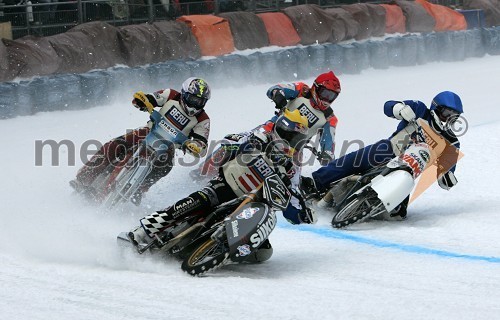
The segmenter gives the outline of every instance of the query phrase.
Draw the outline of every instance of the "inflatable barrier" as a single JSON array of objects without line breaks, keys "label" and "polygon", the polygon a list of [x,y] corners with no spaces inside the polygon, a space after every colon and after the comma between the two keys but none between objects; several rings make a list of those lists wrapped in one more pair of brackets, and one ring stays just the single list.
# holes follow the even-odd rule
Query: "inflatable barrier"
[{"label": "inflatable barrier", "polygon": [[0,83],[0,119],[5,119],[49,111],[85,109],[105,104],[113,98],[108,95],[114,92],[133,92],[137,90],[150,91],[164,87],[177,87],[185,78],[196,75],[204,77],[215,88],[219,86],[238,86],[243,84],[272,83],[298,80],[313,77],[319,72],[330,69],[339,74],[357,74],[368,68],[384,69],[390,66],[409,66],[438,61],[460,61],[470,57],[481,57],[487,54],[500,56],[500,27],[493,28],[399,36],[379,41],[371,40],[346,44],[320,44],[303,47],[289,48],[271,52],[257,52],[246,55],[232,54],[209,59],[205,58],[194,60],[175,60],[142,67],[118,67],[79,74],[66,74],[38,77],[28,81]]}]

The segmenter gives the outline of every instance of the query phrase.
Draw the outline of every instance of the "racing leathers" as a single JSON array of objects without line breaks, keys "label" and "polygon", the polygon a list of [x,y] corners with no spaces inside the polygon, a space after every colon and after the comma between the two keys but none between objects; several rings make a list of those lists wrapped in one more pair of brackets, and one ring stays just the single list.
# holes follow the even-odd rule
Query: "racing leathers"
[{"label": "racing leathers", "polygon": [[270,134],[256,133],[246,136],[239,153],[219,168],[219,174],[208,183],[204,188],[189,195],[163,210],[154,213],[141,219],[140,223],[147,235],[151,237],[173,221],[192,215],[208,216],[217,205],[231,200],[255,190],[263,181],[265,177],[275,173],[279,174],[287,184],[292,193],[292,197],[289,206],[283,211],[283,215],[291,224],[312,223],[316,222],[314,214],[305,204],[298,190],[298,186],[300,174],[300,167],[296,165],[293,159],[278,152],[273,148]]},{"label": "racing leathers", "polygon": [[[329,162],[334,159],[335,143],[335,135],[338,119],[334,114],[331,106],[322,111],[314,107],[309,88],[306,83],[298,82],[297,83],[283,84],[275,85],[268,89],[267,96],[272,99],[277,92],[282,93],[286,100],[285,104],[276,107],[280,109],[275,116],[263,124],[258,126],[256,129],[262,128],[267,132],[271,132],[274,123],[281,113],[283,107],[291,111],[298,109],[301,114],[307,117],[308,121],[308,138],[311,139],[314,135],[318,134],[319,140],[319,151],[318,158],[321,164],[325,165]],[[207,157],[205,161],[196,169],[191,172],[191,177],[195,179],[207,176],[211,177],[215,175],[218,168],[226,162],[237,149],[241,143],[240,139],[244,139],[248,132],[244,132],[236,134],[230,134],[226,135],[217,149]]]},{"label": "racing leathers", "polygon": [[[178,91],[171,89],[165,89],[149,94],[144,95],[149,101],[154,108],[160,108],[159,112],[165,117],[166,121],[162,120],[161,126],[173,135],[181,131],[188,139],[182,144],[175,143],[175,147],[189,152],[197,157],[205,156],[210,128],[210,119],[204,110],[195,116],[189,116],[180,105],[180,101],[181,97]],[[72,181],[74,184],[83,186],[85,188],[90,188],[94,180],[107,168],[109,164],[115,163],[129,152],[133,151],[149,133],[151,128],[151,121],[147,126],[141,127],[130,131],[104,144],[96,154],[81,168],[77,174],[77,179]],[[140,194],[146,192],[155,183],[160,179],[168,174],[172,168],[175,150],[170,147],[168,156],[156,160],[153,167],[153,170],[149,173],[139,191],[139,200]]]},{"label": "racing leathers", "polygon": [[383,139],[373,144],[366,147],[350,153],[331,162],[327,166],[320,168],[312,173],[312,178],[302,177],[302,188],[307,193],[311,193],[325,191],[329,186],[333,182],[353,174],[367,171],[371,168],[385,163],[401,153],[412,139],[412,136],[416,133],[414,127],[410,125],[408,121],[395,113],[396,108],[402,104],[409,107],[413,113],[413,118],[426,120],[435,133],[440,136],[448,142],[448,146],[439,154],[437,159],[441,172],[438,171],[438,184],[444,189],[448,189],[457,183],[454,174],[460,144],[456,136],[450,128],[440,128],[436,127],[432,112],[423,102],[415,100],[395,101],[391,100],[384,103],[384,112],[386,116],[401,120],[395,132],[387,139]]}]

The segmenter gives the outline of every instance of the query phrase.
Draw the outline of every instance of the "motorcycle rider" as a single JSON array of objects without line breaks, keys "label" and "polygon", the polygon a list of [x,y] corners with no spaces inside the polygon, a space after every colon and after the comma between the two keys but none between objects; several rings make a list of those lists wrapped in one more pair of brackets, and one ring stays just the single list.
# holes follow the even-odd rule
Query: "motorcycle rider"
[{"label": "motorcycle rider", "polygon": [[[322,165],[325,165],[334,158],[335,144],[335,132],[338,120],[333,111],[331,105],[341,92],[340,82],[333,72],[333,71],[320,74],[314,81],[312,87],[302,82],[275,85],[269,88],[266,94],[275,104],[277,110],[276,115],[258,128],[263,127],[267,132],[271,131],[274,123],[278,118],[281,111],[286,107],[289,111],[297,110],[308,119],[308,139],[312,138],[315,134],[319,134],[320,146],[320,151],[318,155],[318,159]],[[249,132],[225,135],[224,139],[229,143],[224,143],[216,150],[196,169],[191,172],[191,177],[198,180],[200,176],[212,176],[216,174],[218,168],[230,157],[232,145],[241,143],[240,139],[246,139],[245,137]]]},{"label": "motorcycle rider", "polygon": [[[135,245],[145,242],[173,221],[195,213],[201,216],[208,216],[217,205],[231,200],[255,190],[266,177],[276,172],[280,175],[291,191],[293,195],[289,205],[283,212],[284,217],[292,224],[311,223],[316,223],[315,214],[311,209],[307,208],[299,193],[293,191],[298,188],[300,173],[300,168],[293,157],[297,155],[307,139],[307,117],[300,115],[298,110],[290,111],[286,110],[276,121],[272,131],[268,132],[258,129],[253,131],[252,135],[246,136],[245,145],[241,148],[241,152],[219,169],[219,175],[209,181],[207,186],[178,201],[165,209],[154,213],[141,219],[140,226],[129,233],[129,237]],[[255,258],[259,261],[267,260],[273,252],[269,241],[259,248],[259,254]]]},{"label": "motorcycle rider", "polygon": [[[327,190],[330,183],[356,173],[363,172],[373,167],[380,165],[401,154],[407,146],[414,131],[414,127],[409,125],[409,122],[419,118],[427,121],[432,129],[450,143],[452,156],[449,162],[450,151],[438,157],[438,165],[442,167],[438,171],[438,183],[441,188],[448,190],[457,184],[457,180],[454,174],[460,144],[452,129],[454,123],[463,112],[463,108],[461,100],[457,94],[450,91],[444,91],[434,96],[429,109],[422,101],[414,100],[395,101],[391,100],[384,103],[384,112],[387,116],[401,120],[395,132],[387,139],[383,139],[362,149],[350,153],[329,163],[328,165],[313,172],[311,177],[301,177],[301,187],[306,195],[317,195]],[[394,218],[405,218],[409,196],[390,216]]]},{"label": "motorcycle rider", "polygon": [[[188,138],[179,148],[197,157],[203,157],[206,153],[210,127],[210,120],[204,108],[211,95],[211,91],[206,81],[200,78],[192,77],[184,81],[180,92],[173,89],[166,89],[151,93],[145,93],[141,91],[134,93],[132,102],[133,106],[142,111],[151,111],[155,108],[162,108],[162,113],[165,108],[165,114],[168,124],[182,131]],[[151,122],[146,126],[135,129],[104,144],[100,149],[79,171],[75,180],[70,181],[70,185],[78,192],[94,194],[90,186],[97,176],[102,173],[111,162],[123,156],[141,143],[148,134],[151,128]],[[173,166],[174,150],[170,149],[168,156],[163,159],[158,159],[139,190],[131,200],[136,204],[140,204],[142,195],[155,183],[170,172]]]}]

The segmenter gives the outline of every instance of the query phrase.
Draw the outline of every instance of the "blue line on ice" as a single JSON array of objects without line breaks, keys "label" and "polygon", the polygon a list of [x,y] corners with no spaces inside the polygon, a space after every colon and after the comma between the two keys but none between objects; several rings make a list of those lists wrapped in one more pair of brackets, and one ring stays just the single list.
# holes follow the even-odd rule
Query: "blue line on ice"
[{"label": "blue line on ice", "polygon": [[366,244],[381,248],[391,248],[406,252],[413,253],[431,255],[450,258],[456,258],[468,260],[484,261],[492,263],[500,263],[500,257],[494,257],[471,255],[458,253],[412,245],[403,244],[381,240],[367,238],[349,233],[345,231],[338,231],[338,230],[304,225],[299,227],[279,222],[278,227],[285,229],[310,232],[327,238],[332,238],[352,241],[354,242]]}]

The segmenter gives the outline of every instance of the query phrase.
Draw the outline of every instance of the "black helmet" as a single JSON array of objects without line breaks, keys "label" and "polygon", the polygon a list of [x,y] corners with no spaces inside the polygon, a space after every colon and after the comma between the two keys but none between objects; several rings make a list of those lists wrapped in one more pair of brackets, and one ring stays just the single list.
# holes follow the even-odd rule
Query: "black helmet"
[{"label": "black helmet", "polygon": [[182,85],[181,94],[181,103],[186,113],[190,116],[194,116],[202,111],[207,101],[210,99],[211,93],[210,89],[206,81],[200,78],[191,77],[184,81]]}]

